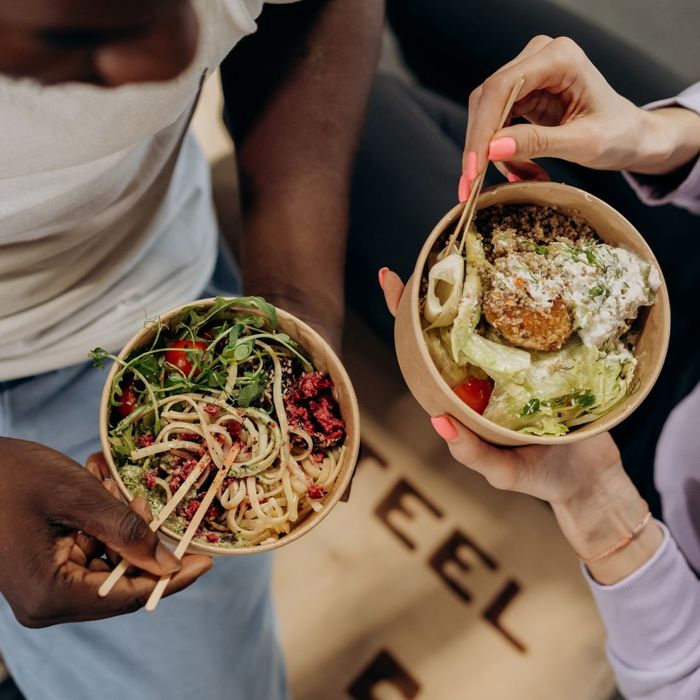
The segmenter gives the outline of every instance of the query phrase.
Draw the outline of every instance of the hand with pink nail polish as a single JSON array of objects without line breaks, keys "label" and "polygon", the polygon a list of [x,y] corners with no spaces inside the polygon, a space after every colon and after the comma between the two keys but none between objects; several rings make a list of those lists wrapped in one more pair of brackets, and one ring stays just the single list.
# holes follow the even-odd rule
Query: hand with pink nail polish
[{"label": "hand with pink nail polish", "polygon": [[[431,417],[433,428],[446,443],[454,459],[482,475],[495,488],[523,493],[548,501],[551,505],[562,531],[575,551],[585,559],[593,558],[621,539],[625,533],[619,523],[640,522],[646,514],[646,505],[622,467],[618,450],[608,432],[584,441],[560,446],[534,446],[511,448],[501,448],[486,442],[449,415]],[[623,549],[612,555],[588,563],[589,572],[601,583],[612,584],[625,578],[645,564],[659,548],[664,537],[655,523],[651,521],[639,537],[637,549]]]},{"label": "hand with pink nail polish", "polygon": [[[558,446],[532,446],[512,448],[503,448],[487,443],[449,415],[439,415],[430,418],[434,431],[445,441],[453,457],[459,462],[482,475],[496,488],[524,493],[550,502],[564,534],[578,553],[585,555],[602,551],[617,537],[621,522],[637,522],[645,505],[622,467],[619,451],[608,432],[580,442]],[[661,543],[661,530],[653,523],[643,532],[644,547],[633,550],[624,550],[619,554],[589,565],[590,572],[600,583],[615,583],[642,566],[653,554]],[[380,268],[379,281],[389,311],[395,316],[404,288],[402,281],[396,273],[386,268]]]},{"label": "hand with pink nail polish", "polygon": [[[463,163],[463,173],[481,172],[491,160],[510,181],[517,179],[548,179],[545,171],[531,160],[543,156],[560,158],[598,169],[623,170],[654,174],[669,173],[697,156],[700,145],[700,117],[689,110],[674,108],[644,111],[614,91],[581,49],[571,39],[537,36],[510,62],[497,71],[471,93],[469,100],[469,117]],[[505,128],[497,131],[500,117],[514,85],[521,75],[525,80]],[[529,123],[510,125],[510,118],[522,117]]]}]

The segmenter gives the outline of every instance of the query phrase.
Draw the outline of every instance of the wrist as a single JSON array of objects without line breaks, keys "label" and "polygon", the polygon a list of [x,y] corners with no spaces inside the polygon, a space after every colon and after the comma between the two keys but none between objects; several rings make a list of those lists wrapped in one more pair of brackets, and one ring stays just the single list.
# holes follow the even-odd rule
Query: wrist
[{"label": "wrist", "polygon": [[639,141],[638,155],[635,160],[627,169],[635,173],[655,175],[662,175],[671,173],[698,156],[700,149],[700,115],[691,110],[680,107],[669,107],[653,110],[641,110],[640,124],[638,129]]},{"label": "wrist", "polygon": [[[581,560],[592,560],[587,565],[590,573],[599,583],[610,584],[620,581],[642,566],[654,553],[662,541],[662,533],[654,521],[645,522],[648,508],[620,464],[606,474],[592,490],[563,503],[553,504],[554,513],[564,534]],[[596,559],[606,552],[610,553]]]}]

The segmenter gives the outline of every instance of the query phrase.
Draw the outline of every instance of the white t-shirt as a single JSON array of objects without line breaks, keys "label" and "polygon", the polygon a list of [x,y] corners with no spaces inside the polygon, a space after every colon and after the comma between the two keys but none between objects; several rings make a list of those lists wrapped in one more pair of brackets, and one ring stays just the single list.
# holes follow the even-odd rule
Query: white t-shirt
[{"label": "white t-shirt", "polygon": [[[208,166],[187,129],[203,77],[213,71],[239,40],[254,31],[264,0],[192,0],[200,21],[200,43],[195,61],[181,76],[167,83],[133,84],[110,90],[76,83],[44,87],[29,79],[16,80],[0,75],[0,381],[35,374],[84,361],[89,350],[98,345],[117,350],[139,327],[146,318],[193,299],[201,292],[213,269],[216,253],[217,227],[211,201]],[[275,4],[297,0],[266,0]]]}]

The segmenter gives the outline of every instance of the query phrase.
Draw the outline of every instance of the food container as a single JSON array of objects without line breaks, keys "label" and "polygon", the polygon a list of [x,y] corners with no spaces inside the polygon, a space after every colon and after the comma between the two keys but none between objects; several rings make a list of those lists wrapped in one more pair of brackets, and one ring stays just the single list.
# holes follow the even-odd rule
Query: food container
[{"label": "food container", "polygon": [[[485,418],[468,406],[454,394],[435,366],[423,338],[419,308],[420,282],[424,274],[428,256],[441,235],[448,229],[453,230],[465,206],[461,203],[445,215],[426,240],[400,302],[395,321],[395,346],[400,367],[407,385],[421,406],[432,416],[449,414],[486,440],[495,444],[507,446],[531,444],[559,445],[579,441],[608,430],[625,420],[642,402],[651,390],[660,373],[668,347],[670,331],[670,308],[667,288],[663,277],[653,306],[641,308],[639,315],[639,331],[634,351],[638,364],[636,370],[636,389],[609,413],[562,436],[537,436],[525,434],[503,427]],[[557,208],[562,211],[575,210],[594,228],[603,242],[631,250],[660,269],[652,251],[638,231],[621,214],[601,200],[577,188],[562,184],[547,182],[523,182],[496,186],[483,191],[478,200],[477,210],[500,204],[533,204]]]},{"label": "food container", "polygon": [[[359,409],[356,396],[347,372],[331,347],[319,334],[304,322],[281,309],[277,309],[278,329],[300,344],[317,370],[328,373],[335,384],[335,396],[339,404],[341,415],[346,424],[345,450],[340,471],[332,488],[321,501],[323,508],[318,512],[312,511],[296,523],[288,533],[274,542],[244,547],[219,546],[196,541],[190,543],[187,552],[218,556],[225,555],[244,555],[269,551],[298,540],[323,520],[337,503],[350,484],[359,453],[360,441]],[[103,451],[113,479],[126,500],[130,501],[133,497],[121,479],[114,461],[108,440],[109,420],[109,400],[111,387],[119,366],[114,362],[107,377],[102,395],[99,416],[100,437]],[[124,359],[134,350],[149,343],[154,335],[154,328],[147,326],[139,331],[124,347],[119,354],[119,359]],[[175,318],[185,309],[197,306],[206,309],[214,303],[215,299],[205,299],[186,304],[161,315],[160,320],[163,325]],[[164,526],[158,531],[162,538],[176,543],[181,539],[180,535]]]}]

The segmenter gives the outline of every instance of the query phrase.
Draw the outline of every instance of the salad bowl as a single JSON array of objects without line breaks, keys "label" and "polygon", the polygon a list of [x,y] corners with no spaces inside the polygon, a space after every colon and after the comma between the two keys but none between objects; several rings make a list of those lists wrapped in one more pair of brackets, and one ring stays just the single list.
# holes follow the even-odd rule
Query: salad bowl
[{"label": "salad bowl", "polygon": [[[564,444],[579,441],[611,429],[623,421],[642,403],[653,387],[664,363],[670,337],[670,308],[667,287],[660,272],[660,285],[653,305],[641,309],[636,324],[636,335],[633,350],[636,363],[634,388],[607,413],[562,435],[535,435],[507,428],[490,420],[468,406],[447,383],[433,361],[424,338],[421,308],[421,295],[429,256],[446,231],[454,229],[465,204],[458,204],[440,220],[422,247],[412,275],[408,280],[397,311],[395,323],[395,348],[400,368],[408,387],[421,406],[432,416],[449,414],[490,443],[506,446],[533,444]],[[561,212],[578,214],[593,228],[603,243],[630,251],[659,269],[658,264],[649,246],[634,226],[612,207],[587,192],[564,184],[536,182],[522,182],[495,186],[482,192],[477,203],[477,210],[497,205],[527,204],[551,207]]]}]

